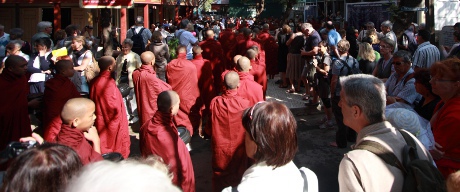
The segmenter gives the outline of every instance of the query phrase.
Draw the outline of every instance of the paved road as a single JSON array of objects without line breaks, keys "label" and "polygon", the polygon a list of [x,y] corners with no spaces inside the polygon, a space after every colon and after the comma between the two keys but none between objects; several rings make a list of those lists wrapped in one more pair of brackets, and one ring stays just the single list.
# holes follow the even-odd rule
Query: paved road
[{"label": "paved road", "polygon": [[[296,118],[298,126],[297,130],[299,149],[294,160],[295,164],[299,167],[306,167],[314,171],[318,177],[319,183],[319,190],[322,192],[333,192],[338,191],[338,183],[337,179],[339,163],[343,155],[349,149],[339,149],[329,146],[329,142],[335,141],[335,128],[327,129],[319,129],[319,120],[323,117],[323,113],[319,111],[320,107],[304,107],[303,102],[301,99],[301,94],[291,94],[285,93],[285,90],[277,87],[273,80],[268,81],[267,100],[274,100],[286,104],[291,110]],[[193,136],[191,143],[192,147],[191,155],[194,167],[196,182],[196,191],[203,192],[211,192],[211,178],[212,174],[211,165],[211,149],[209,140],[204,140],[197,136]],[[137,128],[133,125],[132,147],[131,156],[139,156],[138,141],[136,137]]]}]

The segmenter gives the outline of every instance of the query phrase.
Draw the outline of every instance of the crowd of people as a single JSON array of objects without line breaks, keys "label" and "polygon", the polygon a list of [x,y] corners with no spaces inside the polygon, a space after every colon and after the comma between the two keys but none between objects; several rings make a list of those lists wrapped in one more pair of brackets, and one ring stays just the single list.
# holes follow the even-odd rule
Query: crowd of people
[{"label": "crowd of people", "polygon": [[[353,141],[352,151],[346,153],[340,164],[338,180],[341,191],[401,191],[405,175],[399,169],[388,164],[371,151],[360,148],[370,141],[376,142],[391,152],[402,162],[406,131],[410,133],[416,144],[415,149],[419,158],[432,163],[454,188],[458,178],[455,174],[460,168],[459,132],[455,129],[460,121],[460,45],[460,22],[455,25],[454,39],[457,44],[438,48],[430,43],[431,35],[424,24],[410,26],[401,36],[394,34],[391,21],[383,21],[380,33],[371,21],[366,23],[361,31],[350,26],[342,29],[330,21],[323,24],[285,22],[266,19],[261,20],[236,18],[190,20],[182,17],[175,23],[153,24],[151,29],[145,29],[143,17],[138,16],[123,42],[118,43],[117,30],[112,33],[113,54],[94,59],[99,41],[92,34],[92,26],[85,26],[82,34],[77,25],[68,26],[51,37],[52,23],[45,21],[39,23],[30,43],[22,40],[23,29],[13,28],[8,35],[0,24],[0,44],[6,51],[0,50],[0,87],[3,91],[0,101],[0,149],[6,148],[10,142],[34,140],[41,144],[0,166],[6,172],[2,191],[81,191],[124,191],[123,179],[134,181],[141,171],[152,170],[145,178],[155,181],[136,186],[139,190],[152,189],[171,191],[195,191],[195,176],[189,151],[193,148],[184,135],[211,139],[212,163],[212,191],[318,191],[317,176],[306,167],[298,168],[292,161],[297,151],[297,125],[293,115],[285,105],[272,101],[266,101],[267,81],[279,73],[278,88],[285,89],[287,94],[301,93],[306,106],[322,106],[325,115],[321,122],[320,129],[337,127],[336,140],[329,145],[344,149]],[[146,160],[114,162],[100,161],[114,152],[126,160],[130,155],[129,125],[140,124],[139,136],[141,156]],[[52,50],[66,48],[68,55],[54,56]],[[28,182],[21,180],[27,172],[38,169]],[[110,180],[108,175],[119,175],[121,180]],[[31,126],[35,118],[37,127]],[[37,180],[33,177],[51,178]]]}]

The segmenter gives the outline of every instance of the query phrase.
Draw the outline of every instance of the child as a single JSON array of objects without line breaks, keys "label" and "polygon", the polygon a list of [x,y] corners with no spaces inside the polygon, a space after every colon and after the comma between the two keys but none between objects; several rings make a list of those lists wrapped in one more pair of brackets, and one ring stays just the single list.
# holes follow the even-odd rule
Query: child
[{"label": "child", "polygon": [[331,57],[328,52],[327,44],[326,40],[319,43],[319,45],[321,58],[321,62],[317,66],[315,63],[316,72],[315,77],[317,80],[318,85],[316,86],[318,89],[318,94],[321,99],[322,100],[326,117],[322,121],[320,127],[321,129],[333,127],[334,123],[332,116],[331,100],[330,87],[330,82],[328,77],[330,66],[331,68],[332,61]]}]

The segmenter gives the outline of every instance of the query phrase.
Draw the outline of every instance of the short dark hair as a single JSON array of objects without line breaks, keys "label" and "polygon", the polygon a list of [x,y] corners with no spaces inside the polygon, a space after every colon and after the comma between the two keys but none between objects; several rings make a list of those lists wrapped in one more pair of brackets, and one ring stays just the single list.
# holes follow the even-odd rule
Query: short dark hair
[{"label": "short dark hair", "polygon": [[418,36],[420,37],[425,41],[429,41],[431,37],[431,35],[429,31],[425,30],[419,30],[418,32]]},{"label": "short dark hair", "polygon": [[35,45],[37,45],[46,46],[49,50],[51,47],[51,39],[47,37],[40,37],[42,38],[37,38],[39,39],[35,40]]},{"label": "short dark hair", "polygon": [[77,153],[72,148],[56,143],[46,143],[34,148],[28,149],[19,155],[12,163],[9,167],[4,177],[4,183],[1,191],[33,191],[42,192],[47,191],[54,192],[63,191],[70,180],[81,168],[83,166]]},{"label": "short dark hair", "polygon": [[414,72],[414,78],[417,83],[419,83],[425,87],[432,95],[437,95],[432,92],[432,87],[430,82],[431,78],[430,74],[430,70],[425,68],[421,68],[420,70]]},{"label": "short dark hair", "polygon": [[73,36],[73,35],[77,30],[78,32],[78,26],[74,25],[68,25],[65,29],[65,31],[68,37],[69,36]]},{"label": "short dark hair", "polygon": [[152,34],[152,38],[153,42],[162,42],[163,38],[162,34],[160,34],[162,33],[158,31],[154,31]]},{"label": "short dark hair", "polygon": [[180,28],[182,29],[186,29],[188,24],[190,23],[188,19],[183,19],[180,23]]},{"label": "short dark hair", "polygon": [[16,55],[10,55],[5,61],[4,63],[5,67],[5,69],[7,69],[15,66],[21,63],[22,62],[27,62],[23,57]]},{"label": "short dark hair", "polygon": [[399,58],[404,59],[402,60],[406,63],[410,63],[411,61],[411,53],[407,51],[403,50],[401,50],[397,51],[395,54],[394,52],[393,58]]},{"label": "short dark hair", "polygon": [[294,117],[290,110],[283,104],[273,101],[254,104],[254,106],[245,110],[243,114],[242,122],[245,129],[257,146],[257,150],[254,155],[255,162],[260,162],[265,161],[268,166],[280,167],[292,161],[298,149],[296,130],[297,125]]}]

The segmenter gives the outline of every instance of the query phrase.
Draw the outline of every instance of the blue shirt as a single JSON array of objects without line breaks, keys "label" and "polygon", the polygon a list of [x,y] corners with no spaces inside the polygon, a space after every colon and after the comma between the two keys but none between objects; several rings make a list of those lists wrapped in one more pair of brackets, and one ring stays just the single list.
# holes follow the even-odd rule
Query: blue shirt
[{"label": "blue shirt", "polygon": [[[334,60],[332,66],[331,65],[332,75],[336,75],[339,76],[338,83],[337,81],[335,92],[335,96],[340,96],[341,86],[340,80],[340,76],[345,76],[348,74],[348,70],[343,64],[340,60],[340,59],[346,62],[351,69],[356,61],[356,67],[359,67],[359,65],[355,58],[352,57],[352,56],[343,56],[338,59]],[[344,67],[343,69],[342,71],[342,67]]]},{"label": "blue shirt", "polygon": [[[192,33],[183,29],[181,29],[175,32],[175,36],[179,38],[179,43],[182,45],[186,46],[187,50],[187,59],[189,60],[193,59],[192,46],[194,44],[198,41],[193,35]],[[178,37],[179,33],[181,33],[180,36],[181,37]]]},{"label": "blue shirt", "polygon": [[405,81],[408,75],[414,73],[414,69],[409,69],[409,70],[403,77],[400,81],[397,81],[397,80],[399,76],[396,72],[392,73],[392,74],[385,83],[385,86],[387,90],[387,95],[389,96],[398,97],[404,100],[410,105],[414,108],[414,102],[420,100],[421,96],[416,92],[414,83],[416,78],[412,78],[406,82]]},{"label": "blue shirt", "polygon": [[337,46],[337,43],[342,39],[340,35],[335,29],[331,29],[328,34],[328,45],[331,46]]}]

